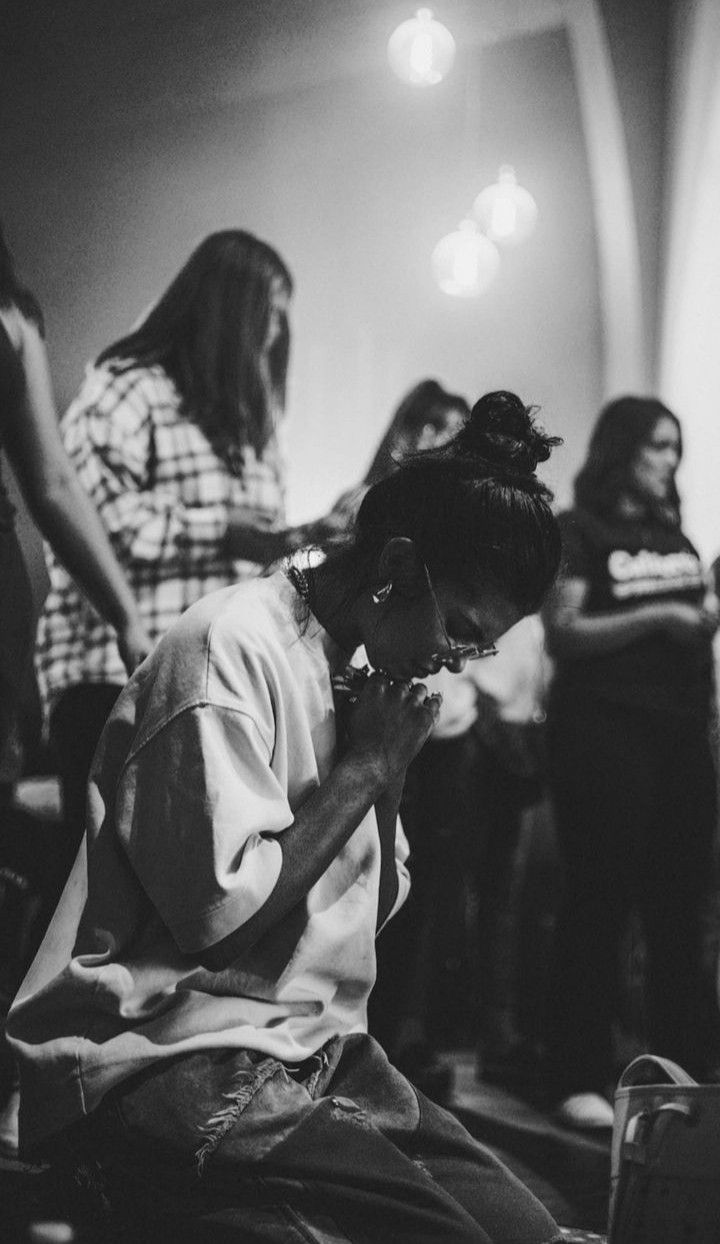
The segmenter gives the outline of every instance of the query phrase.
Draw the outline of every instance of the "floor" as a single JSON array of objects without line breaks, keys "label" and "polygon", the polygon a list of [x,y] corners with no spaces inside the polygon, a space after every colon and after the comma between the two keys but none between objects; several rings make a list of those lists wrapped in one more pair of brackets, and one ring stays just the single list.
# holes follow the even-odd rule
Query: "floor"
[{"label": "floor", "polygon": [[453,1110],[472,1134],[489,1147],[530,1187],[563,1227],[595,1233],[601,1237],[606,1229],[610,1179],[610,1132],[590,1135],[572,1130],[556,1122],[551,1114],[529,1101],[496,1085],[488,1085],[476,1079],[474,1061],[470,1053],[460,1052],[450,1056],[455,1076]]},{"label": "floor", "polygon": [[[608,1200],[610,1151],[609,1134],[597,1139],[567,1130],[535,1106],[501,1088],[476,1082],[471,1054],[462,1052],[446,1055],[454,1071],[453,1109],[475,1137],[492,1149],[536,1194],[564,1229],[567,1244],[577,1241],[604,1241]],[[90,1239],[75,1228],[63,1197],[46,1170],[0,1158],[0,1242],[11,1244],[105,1244],[100,1239]]]}]

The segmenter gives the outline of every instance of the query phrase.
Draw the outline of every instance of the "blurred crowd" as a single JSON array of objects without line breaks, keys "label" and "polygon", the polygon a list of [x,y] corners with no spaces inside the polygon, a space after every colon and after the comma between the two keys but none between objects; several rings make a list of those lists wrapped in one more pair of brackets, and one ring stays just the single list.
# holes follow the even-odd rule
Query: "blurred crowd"
[{"label": "blurred crowd", "polygon": [[[377,941],[377,979],[369,1004],[369,1027],[396,1067],[430,1099],[451,1106],[454,1074],[448,1051],[472,1048],[478,1077],[529,1094],[571,1128],[610,1128],[613,1086],[624,1062],[641,1049],[670,1057],[703,1082],[720,1076],[720,1031],[715,979],[717,947],[717,702],[712,643],[718,626],[718,566],[705,566],[684,530],[676,480],[684,445],[679,418],[653,395],[616,397],[599,412],[568,510],[557,517],[563,541],[560,570],[546,599],[483,649],[453,629],[455,661],[441,662],[421,680],[441,706],[432,733],[408,766],[398,810],[409,850],[410,897]],[[370,465],[325,515],[297,527],[285,521],[286,465],[280,448],[290,344],[291,271],[271,246],[238,229],[207,236],[132,331],[107,345],[89,365],[74,400],[58,422],[49,372],[41,307],[20,279],[0,236],[0,442],[45,545],[49,586],[36,627],[30,585],[9,496],[0,481],[0,1003],[5,1017],[37,952],[84,839],[89,774],[102,732],[128,680],[191,606],[212,592],[268,574],[308,547],[316,563],[349,538],[366,495],[405,464],[447,451],[471,418],[469,401],[433,379],[422,379],[399,401]],[[0,1148],[17,1153],[17,1054],[4,1043],[0,1071]],[[31,777],[57,777],[62,798],[58,823],[30,814],[18,794]],[[373,661],[360,648],[357,666]]]}]

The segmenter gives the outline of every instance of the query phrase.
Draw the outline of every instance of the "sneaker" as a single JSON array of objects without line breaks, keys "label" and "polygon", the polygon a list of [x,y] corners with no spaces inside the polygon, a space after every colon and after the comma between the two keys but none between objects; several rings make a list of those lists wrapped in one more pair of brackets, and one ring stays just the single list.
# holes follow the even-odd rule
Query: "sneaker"
[{"label": "sneaker", "polygon": [[587,1131],[609,1129],[613,1127],[614,1115],[613,1107],[605,1098],[596,1092],[582,1092],[570,1095],[561,1102],[557,1109],[556,1114],[559,1121],[568,1126]]},{"label": "sneaker", "polygon": [[17,1158],[19,1147],[19,1105],[20,1097],[18,1088],[14,1088],[10,1093],[0,1113],[0,1154],[6,1157]]}]

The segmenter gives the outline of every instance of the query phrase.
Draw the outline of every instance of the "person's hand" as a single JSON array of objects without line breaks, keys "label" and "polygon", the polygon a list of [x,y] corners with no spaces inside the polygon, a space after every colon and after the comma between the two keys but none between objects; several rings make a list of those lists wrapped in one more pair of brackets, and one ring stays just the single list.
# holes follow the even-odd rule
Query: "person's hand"
[{"label": "person's hand", "polygon": [[442,698],[439,694],[429,695],[425,684],[393,680],[386,674],[375,672],[368,677],[346,719],[346,728],[350,752],[368,757],[380,766],[384,785],[390,786],[403,777],[409,763],[416,756],[429,736],[438,718]]},{"label": "person's hand", "polygon": [[292,538],[292,532],[285,528],[278,527],[274,516],[263,510],[248,506],[236,505],[230,509],[226,537],[226,546],[231,556],[263,565],[267,565],[281,558],[289,551],[297,546]]},{"label": "person's hand", "polygon": [[712,637],[718,627],[718,609],[704,605],[700,607],[684,602],[673,601],[657,605],[660,628],[672,640],[685,646],[691,646],[702,643]]},{"label": "person's hand", "polygon": [[351,716],[358,701],[360,694],[371,671],[367,664],[359,668],[354,666],[350,663],[331,677],[336,723],[337,746],[340,753],[344,753],[348,745],[347,727]]},{"label": "person's hand", "polygon": [[131,618],[123,627],[119,627],[117,631],[117,643],[121,658],[128,674],[131,675],[134,671],[151,652],[153,645],[143,623],[137,618]]},{"label": "person's hand", "polygon": [[320,518],[306,524],[302,529],[304,536],[303,544],[321,544],[334,537],[343,534],[347,531],[351,516],[340,512],[333,509]]}]

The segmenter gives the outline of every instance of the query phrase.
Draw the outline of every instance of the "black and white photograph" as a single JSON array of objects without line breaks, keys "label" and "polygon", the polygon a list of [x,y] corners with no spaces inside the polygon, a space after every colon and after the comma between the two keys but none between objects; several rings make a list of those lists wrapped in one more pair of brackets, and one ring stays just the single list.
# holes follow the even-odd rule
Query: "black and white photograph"
[{"label": "black and white photograph", "polygon": [[717,0],[438,0],[431,8],[381,0],[5,0],[0,15],[0,1244],[720,1244],[720,5]]}]

